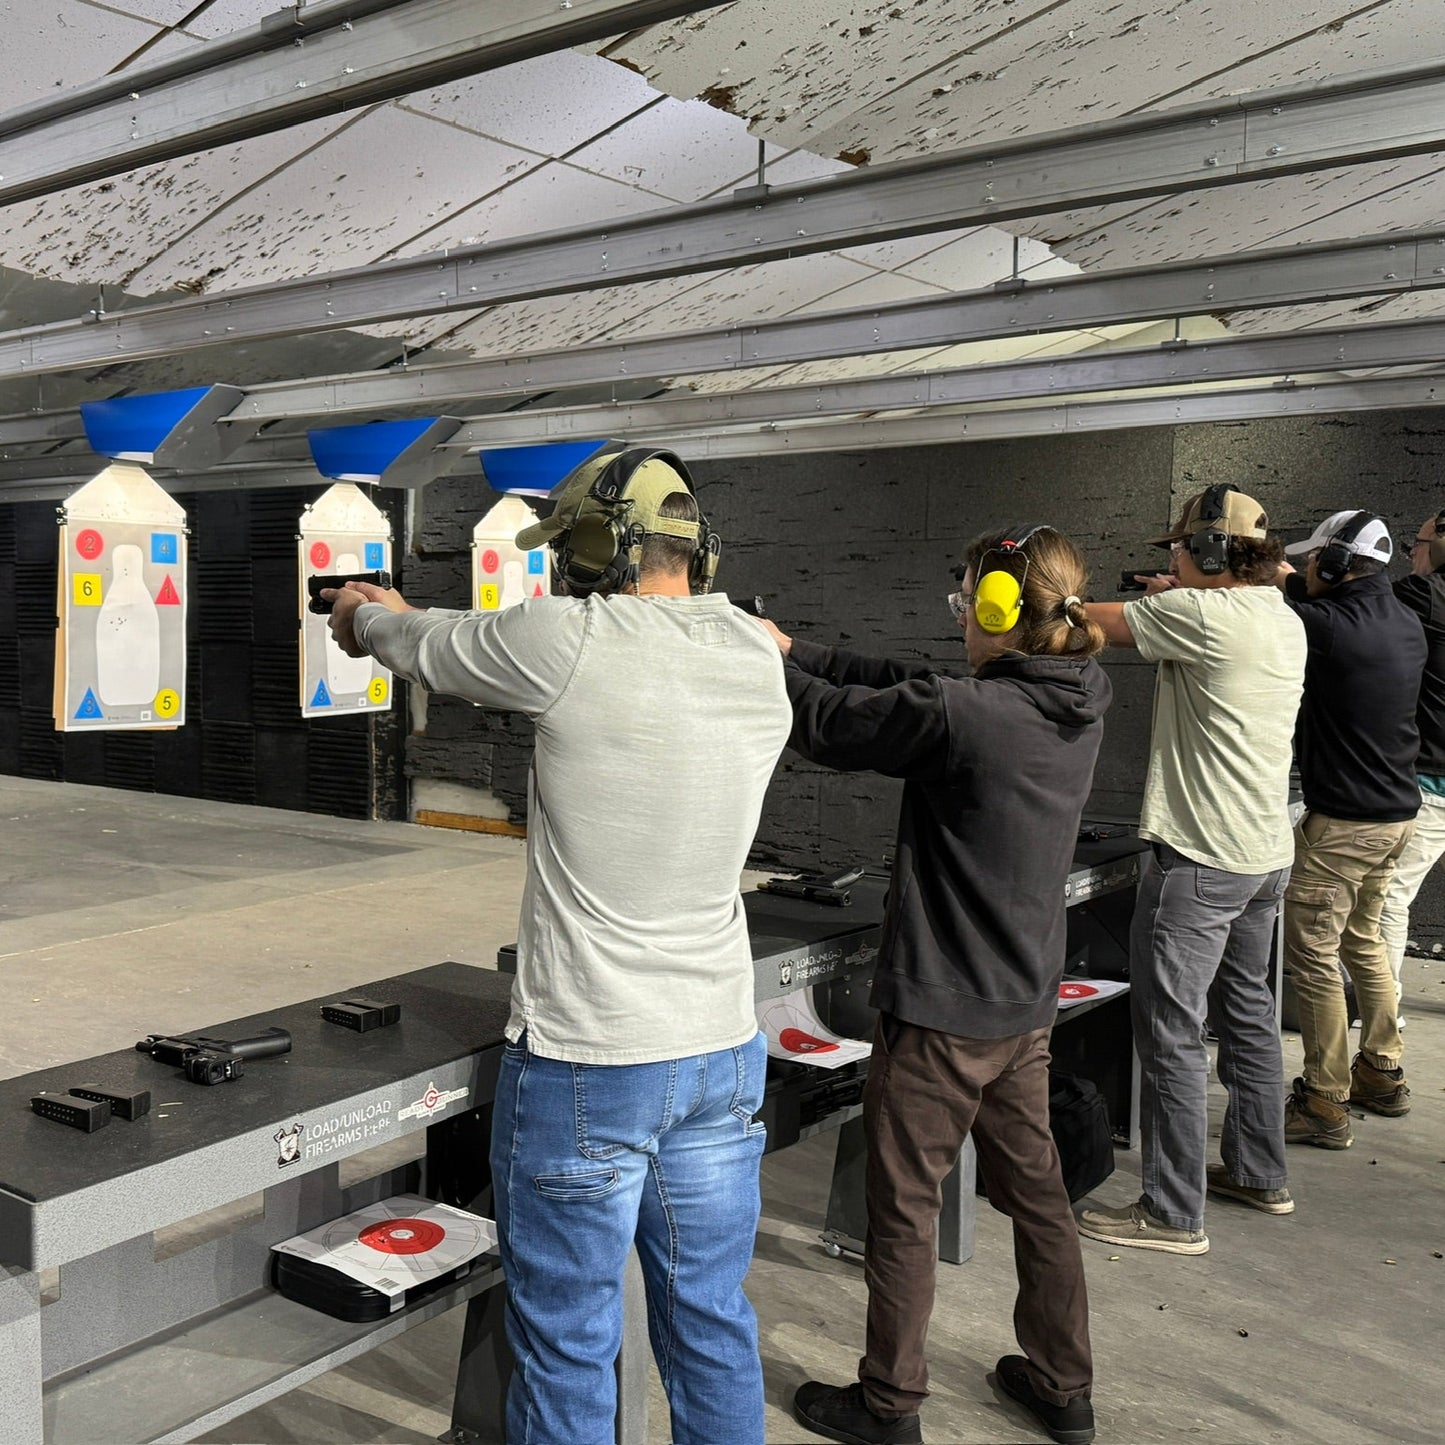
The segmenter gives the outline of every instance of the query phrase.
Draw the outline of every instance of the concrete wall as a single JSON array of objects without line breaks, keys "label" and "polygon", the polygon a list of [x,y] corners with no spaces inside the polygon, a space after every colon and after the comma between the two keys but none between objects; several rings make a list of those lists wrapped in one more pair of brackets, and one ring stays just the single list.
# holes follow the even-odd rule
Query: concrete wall
[{"label": "concrete wall", "polygon": [[[1276,526],[1298,535],[1331,510],[1356,505],[1380,511],[1403,533],[1445,501],[1445,415],[1421,411],[1185,427],[847,454],[765,458],[701,465],[695,469],[704,506],[726,542],[719,584],[735,595],[761,593],[780,624],[810,638],[906,657],[931,657],[962,665],[961,643],[945,603],[951,568],[967,538],[990,525],[1046,520],[1075,536],[1091,563],[1093,596],[1112,599],[1120,570],[1160,557],[1139,540],[1163,529],[1181,499],[1211,482],[1232,481],[1262,501]],[[788,755],[781,766],[757,838],[758,861],[807,867],[878,859],[891,840],[899,785],[877,777],[827,773]],[[523,720],[435,697],[428,704],[425,733],[410,740],[407,766],[412,775],[491,791],[521,819],[531,730]],[[423,491],[405,585],[413,600],[460,605],[468,590],[470,529],[493,499],[481,480],[450,479]],[[1106,657],[1117,693],[1096,778],[1095,812],[1127,814],[1137,808],[1150,722],[1153,670],[1127,651]],[[1424,896],[1418,919],[1445,928],[1445,885]]]}]

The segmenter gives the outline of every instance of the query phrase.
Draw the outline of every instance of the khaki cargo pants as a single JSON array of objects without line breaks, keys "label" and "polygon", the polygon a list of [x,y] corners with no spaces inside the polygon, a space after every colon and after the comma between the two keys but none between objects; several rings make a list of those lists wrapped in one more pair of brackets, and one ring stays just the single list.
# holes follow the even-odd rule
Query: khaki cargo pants
[{"label": "khaki cargo pants", "polygon": [[1362,1022],[1360,1051],[1368,1063],[1386,1071],[1398,1066],[1403,1047],[1398,1028],[1395,983],[1380,925],[1382,907],[1395,865],[1414,831],[1414,821],[1387,823],[1340,820],[1313,811],[1304,815],[1295,831],[1296,856],[1284,903],[1286,961],[1298,996],[1306,1086],[1324,1098],[1343,1103],[1350,1092],[1349,1022],[1339,968],[1341,964],[1354,982]]}]

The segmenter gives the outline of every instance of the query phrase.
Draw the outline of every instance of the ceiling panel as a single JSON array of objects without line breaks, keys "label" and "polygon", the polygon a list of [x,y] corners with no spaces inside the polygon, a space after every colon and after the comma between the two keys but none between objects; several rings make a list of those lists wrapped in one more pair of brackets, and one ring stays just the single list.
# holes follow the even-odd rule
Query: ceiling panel
[{"label": "ceiling panel", "polygon": [[536,156],[393,106],[372,110],[251,189],[246,195],[224,206],[136,275],[132,284],[140,290],[158,290],[184,278],[221,265],[211,288],[218,290],[360,265],[388,254],[459,210],[477,193],[503,185],[543,162]]},{"label": "ceiling panel", "polygon": [[[34,0],[10,0],[4,17],[3,44],[4,109],[52,97],[56,92],[101,77],[159,32],[156,25],[76,0],[51,0],[42,6]],[[17,7],[27,8],[23,17]]]},{"label": "ceiling panel", "polygon": [[168,27],[177,26],[188,13],[197,8],[195,0],[108,0],[104,6],[93,6],[92,8],[120,12]]},{"label": "ceiling panel", "polygon": [[699,101],[682,101],[666,98],[643,110],[571,154],[570,163],[594,173],[645,188],[675,202],[695,202],[719,188],[732,185],[756,165],[758,143],[735,118]]},{"label": "ceiling panel", "polygon": [[400,255],[415,255],[452,246],[507,239],[661,209],[668,205],[664,198],[629,185],[579,169],[566,162],[538,161],[534,156],[518,177],[440,223],[420,232],[396,251]]},{"label": "ceiling panel", "polygon": [[560,158],[645,107],[661,103],[663,97],[639,75],[619,64],[606,63],[569,51],[559,51],[414,95],[403,102],[406,106],[516,146]]},{"label": "ceiling panel", "polygon": [[154,258],[175,245],[236,197],[258,184],[347,123],[340,117],[314,121],[280,132],[136,171],[114,178],[0,209],[0,250],[10,263],[38,276],[126,287],[140,294],[184,281],[209,286],[211,268],[220,266],[216,279],[225,275],[227,256],[212,252],[195,262],[191,272],[176,267],[156,285],[134,279]]}]

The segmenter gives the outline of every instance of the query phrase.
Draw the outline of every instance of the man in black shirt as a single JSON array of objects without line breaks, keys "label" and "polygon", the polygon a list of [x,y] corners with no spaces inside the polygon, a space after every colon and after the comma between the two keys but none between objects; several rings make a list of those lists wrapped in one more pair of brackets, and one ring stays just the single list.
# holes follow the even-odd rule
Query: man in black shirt
[{"label": "man in black shirt", "polygon": [[1397,1001],[1400,996],[1400,976],[1409,928],[1409,909],[1426,877],[1445,851],[1445,511],[1440,511],[1399,541],[1411,564],[1411,574],[1393,584],[1396,598],[1420,618],[1425,634],[1428,652],[1416,713],[1421,746],[1416,767],[1421,803],[1414,834],[1395,865],[1381,917],[1381,929],[1395,980]]},{"label": "man in black shirt", "polygon": [[[1284,578],[1286,599],[1305,625],[1308,647],[1303,699],[1296,734],[1296,752],[1307,810],[1296,829],[1296,856],[1285,898],[1285,956],[1298,998],[1305,1068],[1286,1104],[1285,1141],[1343,1150],[1353,1142],[1347,1101],[1386,1115],[1408,1111],[1393,979],[1380,930],[1380,915],[1391,874],[1414,829],[1420,798],[1414,772],[1420,742],[1414,716],[1427,649],[1419,621],[1395,599],[1385,568],[1392,552],[1388,527],[1374,514],[1351,510],[1330,515],[1307,540],[1286,550],[1307,557],[1307,570]],[[1341,962],[1354,982],[1362,1020],[1360,1052],[1350,1064],[1347,1013],[1339,972]]]}]

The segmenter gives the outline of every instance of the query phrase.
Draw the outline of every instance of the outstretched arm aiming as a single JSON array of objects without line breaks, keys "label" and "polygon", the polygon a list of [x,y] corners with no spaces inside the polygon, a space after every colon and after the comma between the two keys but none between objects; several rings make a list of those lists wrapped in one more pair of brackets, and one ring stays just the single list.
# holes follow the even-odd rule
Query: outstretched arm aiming
[{"label": "outstretched arm aiming", "polygon": [[332,593],[331,629],[338,644],[352,656],[373,656],[393,672],[432,691],[458,697],[485,706],[540,716],[565,689],[580,656],[587,611],[560,599],[543,599],[503,611],[458,613],[412,608],[397,592],[350,582],[345,589]]},{"label": "outstretched arm aiming", "polygon": [[859,685],[872,688],[885,688],[904,682],[948,673],[930,663],[871,657],[834,647],[820,645],[791,637],[768,619],[759,619],[777,644],[784,657],[792,661],[805,672],[840,686]]},{"label": "outstretched arm aiming", "polygon": [[1125,617],[1125,604],[1114,602],[1089,602],[1084,605],[1085,612],[1090,621],[1097,623],[1103,630],[1109,645],[1119,647],[1136,647],[1136,641]]}]

